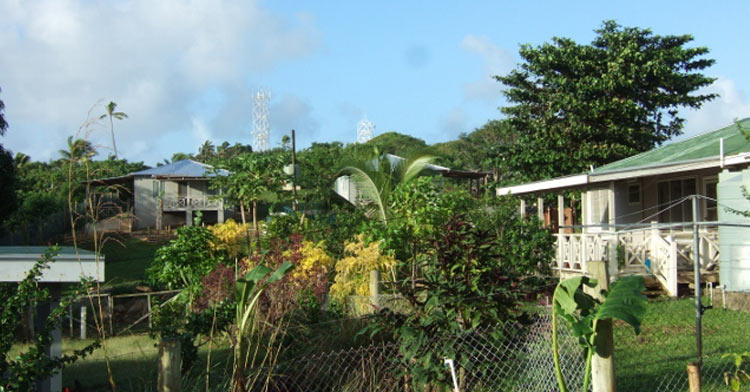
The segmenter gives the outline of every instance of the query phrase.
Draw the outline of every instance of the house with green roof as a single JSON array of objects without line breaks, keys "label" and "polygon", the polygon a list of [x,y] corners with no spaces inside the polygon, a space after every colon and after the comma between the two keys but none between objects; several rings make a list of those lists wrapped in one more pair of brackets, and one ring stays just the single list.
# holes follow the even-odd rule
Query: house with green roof
[{"label": "house with green roof", "polygon": [[[499,188],[496,195],[516,195],[522,199],[522,213],[527,213],[526,203],[536,198],[537,212],[542,220],[559,222],[556,268],[562,273],[585,273],[587,260],[602,259],[610,260],[609,273],[653,273],[671,295],[676,295],[678,284],[682,283],[680,271],[692,269],[692,227],[678,225],[685,222],[693,222],[693,205],[691,195],[698,195],[696,220],[702,222],[717,222],[722,212],[719,207],[717,189],[722,173],[740,172],[750,166],[750,144],[741,129],[750,129],[750,118],[734,124],[681,141],[673,143],[579,174]],[[720,247],[719,229],[702,224],[700,236],[701,267],[709,278],[718,270]],[[565,198],[570,193],[580,194],[580,217]],[[544,207],[544,196],[557,194],[557,208]],[[619,246],[619,255],[613,254]]]}]

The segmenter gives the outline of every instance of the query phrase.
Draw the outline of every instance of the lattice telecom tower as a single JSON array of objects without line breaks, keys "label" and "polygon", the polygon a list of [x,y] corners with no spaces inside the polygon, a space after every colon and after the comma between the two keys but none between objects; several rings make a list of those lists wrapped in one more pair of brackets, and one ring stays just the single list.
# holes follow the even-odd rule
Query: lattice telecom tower
[{"label": "lattice telecom tower", "polygon": [[252,131],[253,141],[253,147],[254,151],[264,151],[269,149],[270,143],[269,103],[271,94],[267,91],[261,90],[256,93],[254,98],[253,111],[253,127]]},{"label": "lattice telecom tower", "polygon": [[365,117],[357,123],[357,143],[365,143],[371,139],[372,139],[374,130],[375,128],[375,124],[368,120],[365,115]]}]

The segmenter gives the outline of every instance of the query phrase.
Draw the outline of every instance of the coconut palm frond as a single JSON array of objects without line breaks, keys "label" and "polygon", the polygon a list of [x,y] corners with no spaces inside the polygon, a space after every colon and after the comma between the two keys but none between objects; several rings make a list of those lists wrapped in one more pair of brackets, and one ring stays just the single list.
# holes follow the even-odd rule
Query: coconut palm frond
[{"label": "coconut palm frond", "polygon": [[357,188],[359,195],[364,199],[370,203],[365,205],[365,207],[375,210],[380,220],[387,224],[388,217],[387,216],[385,203],[387,191],[384,176],[378,171],[359,165],[351,165],[343,168],[340,172],[348,175]]},{"label": "coconut palm frond", "polygon": [[423,155],[414,157],[402,162],[401,167],[400,179],[403,183],[411,180],[416,177],[432,163],[436,158],[436,157],[428,155]]}]

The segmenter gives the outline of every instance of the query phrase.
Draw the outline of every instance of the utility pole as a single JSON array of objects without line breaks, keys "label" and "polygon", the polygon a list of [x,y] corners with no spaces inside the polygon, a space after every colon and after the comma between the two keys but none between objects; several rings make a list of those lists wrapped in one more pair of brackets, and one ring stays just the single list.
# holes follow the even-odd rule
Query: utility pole
[{"label": "utility pole", "polygon": [[293,128],[291,131],[292,153],[292,168],[293,172],[292,177],[292,187],[293,199],[292,206],[294,211],[298,210],[297,194],[296,183],[296,176],[297,172],[296,165],[296,144],[295,131]]}]

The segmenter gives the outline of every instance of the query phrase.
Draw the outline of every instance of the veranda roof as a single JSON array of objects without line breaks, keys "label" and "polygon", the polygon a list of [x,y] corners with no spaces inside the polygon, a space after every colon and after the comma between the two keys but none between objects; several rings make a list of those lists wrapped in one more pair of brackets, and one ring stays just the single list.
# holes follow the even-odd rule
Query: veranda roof
[{"label": "veranda roof", "polygon": [[[497,195],[535,193],[574,188],[593,183],[689,171],[724,166],[750,163],[750,144],[736,123],[723,128],[702,134],[617,161],[595,169],[591,172],[510,186],[497,189]],[[742,127],[750,132],[750,117],[737,122]],[[722,138],[724,146],[723,157],[720,152]]]}]

